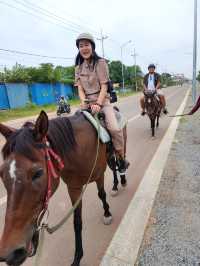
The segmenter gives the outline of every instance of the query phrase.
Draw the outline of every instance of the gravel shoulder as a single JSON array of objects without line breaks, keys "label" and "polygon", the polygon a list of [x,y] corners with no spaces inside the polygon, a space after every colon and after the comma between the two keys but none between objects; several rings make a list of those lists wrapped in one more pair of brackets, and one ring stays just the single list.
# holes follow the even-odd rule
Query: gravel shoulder
[{"label": "gravel shoulder", "polygon": [[[136,265],[168,266],[189,265],[200,265],[200,228],[199,224],[200,216],[200,139],[199,111],[192,116],[181,118],[180,122],[161,180],[149,221],[143,240]],[[192,105],[191,97],[189,97],[185,111],[189,109]]]}]

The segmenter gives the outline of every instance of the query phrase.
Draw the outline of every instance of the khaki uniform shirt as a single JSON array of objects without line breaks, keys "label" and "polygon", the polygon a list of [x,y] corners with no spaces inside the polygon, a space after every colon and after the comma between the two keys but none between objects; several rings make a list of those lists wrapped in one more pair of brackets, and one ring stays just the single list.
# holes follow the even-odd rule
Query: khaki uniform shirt
[{"label": "khaki uniform shirt", "polygon": [[[87,99],[94,100],[95,102],[98,98],[102,84],[106,84],[109,80],[109,73],[108,66],[105,60],[100,58],[93,68],[93,64],[88,64],[85,60],[80,66],[76,66],[75,71],[75,86],[77,86],[81,85],[85,93]],[[109,99],[109,95],[108,93],[105,102],[107,103]]]}]

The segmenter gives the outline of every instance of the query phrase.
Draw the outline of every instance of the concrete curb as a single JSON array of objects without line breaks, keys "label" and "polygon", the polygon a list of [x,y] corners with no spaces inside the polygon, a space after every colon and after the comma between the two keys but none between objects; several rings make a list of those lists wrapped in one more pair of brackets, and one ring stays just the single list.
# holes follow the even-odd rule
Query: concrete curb
[{"label": "concrete curb", "polygon": [[[148,220],[153,206],[154,201],[159,185],[163,170],[167,160],[170,150],[177,128],[179,124],[180,117],[175,117],[172,121],[155,154],[149,166],[146,171],[137,191],[135,195],[131,201],[127,210],[106,252],[99,266],[128,266],[135,265],[140,247]],[[184,110],[189,94],[190,90],[188,90],[183,101],[178,110],[176,114],[182,114]]]}]

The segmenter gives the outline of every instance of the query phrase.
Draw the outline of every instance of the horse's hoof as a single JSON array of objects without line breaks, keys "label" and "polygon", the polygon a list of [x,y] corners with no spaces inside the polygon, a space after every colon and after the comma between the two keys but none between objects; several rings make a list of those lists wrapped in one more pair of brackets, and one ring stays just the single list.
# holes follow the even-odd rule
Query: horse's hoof
[{"label": "horse's hoof", "polygon": [[104,225],[110,225],[111,224],[113,219],[112,216],[106,217],[104,215],[103,220]]},{"label": "horse's hoof", "polygon": [[111,194],[112,197],[114,197],[118,195],[118,189],[116,190],[111,190],[110,194]]},{"label": "horse's hoof", "polygon": [[123,188],[127,187],[127,182],[123,183],[121,183],[121,185]]}]

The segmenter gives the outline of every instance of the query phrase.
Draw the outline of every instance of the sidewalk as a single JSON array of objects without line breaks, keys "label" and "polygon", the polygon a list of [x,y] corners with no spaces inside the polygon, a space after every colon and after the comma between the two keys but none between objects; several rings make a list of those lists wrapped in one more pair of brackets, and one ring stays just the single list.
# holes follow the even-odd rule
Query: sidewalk
[{"label": "sidewalk", "polygon": [[[136,265],[167,266],[172,266],[191,265],[195,266],[200,265],[200,130],[199,111],[195,115],[188,117],[181,118],[180,122],[161,180],[154,204],[140,250]],[[192,104],[191,97],[189,97],[186,108],[187,111]]]}]

